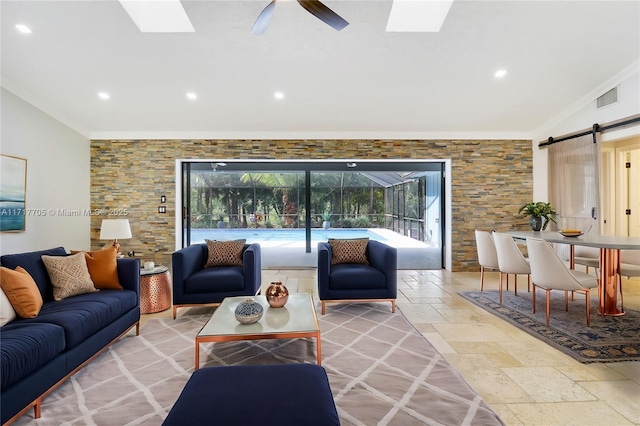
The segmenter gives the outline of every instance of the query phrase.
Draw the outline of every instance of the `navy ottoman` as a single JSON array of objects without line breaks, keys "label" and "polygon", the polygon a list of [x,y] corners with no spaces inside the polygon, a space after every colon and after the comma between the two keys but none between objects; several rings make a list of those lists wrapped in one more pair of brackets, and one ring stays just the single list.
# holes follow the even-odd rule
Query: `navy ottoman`
[{"label": "navy ottoman", "polygon": [[323,367],[313,364],[283,364],[279,365],[233,366],[203,368],[194,372],[163,423],[164,426],[207,425],[243,425],[313,426],[340,425],[338,416],[326,373]]}]

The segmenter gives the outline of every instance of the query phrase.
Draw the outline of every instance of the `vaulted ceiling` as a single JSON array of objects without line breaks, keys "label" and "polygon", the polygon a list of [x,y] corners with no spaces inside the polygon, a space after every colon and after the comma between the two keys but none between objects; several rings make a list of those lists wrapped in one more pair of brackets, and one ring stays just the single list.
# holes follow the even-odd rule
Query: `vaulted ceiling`
[{"label": "vaulted ceiling", "polygon": [[[364,137],[486,135],[524,138],[624,71],[637,65],[640,54],[640,1],[454,1],[440,33],[385,33],[391,0],[328,0],[323,2],[351,24],[337,32],[293,2],[278,1],[265,35],[251,35],[252,24],[269,1],[182,1],[195,33],[141,33],[118,1],[1,1],[1,69],[3,86],[89,137],[268,137],[285,136]],[[15,24],[29,25],[32,34],[18,33]],[[493,77],[498,68],[508,71],[503,79]],[[110,93],[108,101],[98,98],[100,90]],[[186,92],[195,92],[197,100],[187,99]],[[276,91],[282,91],[284,99],[273,98]]]}]

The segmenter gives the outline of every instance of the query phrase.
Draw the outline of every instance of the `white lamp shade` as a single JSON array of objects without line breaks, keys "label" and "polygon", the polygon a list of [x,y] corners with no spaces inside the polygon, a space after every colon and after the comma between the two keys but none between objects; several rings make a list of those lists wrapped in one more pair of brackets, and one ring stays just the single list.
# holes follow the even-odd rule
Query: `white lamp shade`
[{"label": "white lamp shade", "polygon": [[115,240],[122,239],[128,239],[132,238],[132,235],[128,219],[104,219],[101,224],[100,239],[111,239]]}]

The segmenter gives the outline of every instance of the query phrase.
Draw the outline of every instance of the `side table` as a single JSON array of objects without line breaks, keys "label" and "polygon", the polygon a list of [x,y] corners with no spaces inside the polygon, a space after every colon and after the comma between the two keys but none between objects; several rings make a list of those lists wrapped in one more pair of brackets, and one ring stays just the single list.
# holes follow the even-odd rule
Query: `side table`
[{"label": "side table", "polygon": [[171,308],[171,280],[168,267],[160,265],[158,265],[151,269],[140,268],[140,305],[142,314],[146,314],[158,312]]}]

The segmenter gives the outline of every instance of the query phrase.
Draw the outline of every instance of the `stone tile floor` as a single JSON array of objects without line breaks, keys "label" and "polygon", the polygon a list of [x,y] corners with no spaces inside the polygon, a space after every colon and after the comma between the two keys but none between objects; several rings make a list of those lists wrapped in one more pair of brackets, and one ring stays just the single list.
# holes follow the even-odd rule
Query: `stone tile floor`
[{"label": "stone tile floor", "polygon": [[[467,381],[503,419],[507,425],[640,425],[640,362],[627,362],[582,364],[548,345],[463,299],[456,294],[460,291],[479,289],[479,273],[451,272],[444,270],[399,270],[398,275],[398,306],[404,314],[463,376]],[[266,285],[273,281],[282,281],[291,292],[308,292],[316,294],[316,269],[263,270],[262,282]],[[625,307],[640,310],[640,280],[625,280],[623,284],[625,292]],[[485,289],[498,289],[498,273],[485,273]],[[171,309],[157,314],[144,315],[143,321],[155,317],[170,317]],[[525,282],[526,278],[521,277],[520,282]]]}]

